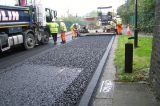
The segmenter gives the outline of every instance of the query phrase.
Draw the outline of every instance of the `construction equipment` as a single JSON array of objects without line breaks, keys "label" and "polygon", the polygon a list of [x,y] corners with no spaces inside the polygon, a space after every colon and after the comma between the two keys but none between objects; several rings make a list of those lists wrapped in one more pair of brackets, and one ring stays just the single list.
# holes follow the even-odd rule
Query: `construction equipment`
[{"label": "construction equipment", "polygon": [[89,33],[88,28],[87,30],[86,26],[82,26],[79,30],[79,33]]},{"label": "construction equipment", "polygon": [[102,12],[102,9],[109,9],[113,7],[111,6],[107,6],[109,7],[98,7],[97,10],[98,14],[98,18],[101,28],[102,26],[103,32],[108,32],[115,31],[115,27],[116,23],[115,25],[112,18],[113,17],[112,14],[112,12],[108,11],[108,13],[106,13]]},{"label": "construction equipment", "polygon": [[0,51],[3,52],[10,49],[12,47],[20,44],[24,46],[26,50],[34,48],[36,44],[47,44],[49,40],[49,29],[46,24],[47,22],[51,22],[53,18],[56,18],[57,14],[57,12],[56,11],[49,8],[46,8],[43,4],[45,3],[36,3],[34,0],[30,6],[24,6],[24,2],[25,0],[18,0],[19,4],[19,6],[12,6],[0,5]]}]

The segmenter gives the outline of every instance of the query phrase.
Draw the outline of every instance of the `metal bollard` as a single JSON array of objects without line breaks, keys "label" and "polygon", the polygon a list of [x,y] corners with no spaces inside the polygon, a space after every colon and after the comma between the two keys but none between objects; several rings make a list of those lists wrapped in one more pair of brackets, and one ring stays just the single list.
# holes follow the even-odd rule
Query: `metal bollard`
[{"label": "metal bollard", "polygon": [[131,43],[126,43],[125,46],[125,73],[132,73],[133,68],[132,64],[133,66],[133,44]]}]

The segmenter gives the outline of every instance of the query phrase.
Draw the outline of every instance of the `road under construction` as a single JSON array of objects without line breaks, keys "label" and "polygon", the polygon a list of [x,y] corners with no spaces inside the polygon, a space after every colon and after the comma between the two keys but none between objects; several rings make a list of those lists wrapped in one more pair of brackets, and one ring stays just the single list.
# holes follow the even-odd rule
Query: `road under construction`
[{"label": "road under construction", "polygon": [[99,33],[91,34],[88,33],[72,41],[70,33],[67,36],[67,44],[62,44],[58,43],[57,45],[53,45],[53,41],[51,39],[48,45],[44,45],[44,47],[36,47],[35,49],[28,51],[13,51],[15,50],[9,51],[5,55],[1,55],[0,62],[0,84],[1,82],[0,91],[1,95],[0,96],[0,102],[2,106],[9,105],[14,105],[18,106],[27,105],[33,106],[38,105],[42,105],[51,106],[49,105],[58,106],[74,106],[78,105],[82,106],[86,106],[89,104],[93,94],[96,89],[97,84],[103,70],[103,67],[106,62],[107,58],[115,36],[114,34],[103,34]]},{"label": "road under construction", "polygon": [[[157,1],[155,16],[153,13],[155,9],[153,4],[156,2],[147,1],[145,4],[139,0],[139,2],[131,0],[128,0],[118,8],[117,13],[112,10],[112,6],[102,7],[98,7],[97,10],[92,12],[83,17],[69,13],[69,9],[60,9],[67,11],[67,18],[65,15],[58,17],[60,13],[53,5],[64,7],[65,5],[68,8],[73,6],[73,0],[70,7],[66,4],[70,2],[68,2],[58,4],[51,0],[34,0],[0,0],[0,106],[160,106],[159,100],[159,78],[157,73],[159,72],[159,64],[157,59],[158,47],[156,44],[160,44],[157,39],[159,35],[158,27],[153,31],[149,29],[153,26],[159,26],[158,24],[153,24],[150,20],[152,21],[157,17],[159,17],[158,12],[160,2]],[[152,32],[153,33],[153,44],[147,42],[149,37],[141,36],[146,40],[138,40],[144,45],[144,41],[147,41],[146,46],[152,46],[153,50],[149,47],[146,55],[146,50],[140,50],[143,46],[141,45],[138,50],[143,54],[146,59],[141,59],[142,56],[136,56],[137,52],[138,32],[136,31]],[[134,4],[135,6],[135,16],[130,18],[135,18],[135,31],[133,34],[130,28],[134,27],[129,22],[129,18],[132,14]],[[146,6],[139,6],[143,9],[138,10],[142,19],[139,20],[141,28],[137,30],[137,8],[139,3]],[[127,37],[124,41],[125,34],[128,35],[128,39],[134,39],[135,50],[133,46],[130,42],[126,43]],[[148,65],[138,63],[137,59],[148,60]],[[152,51],[151,66],[149,66],[148,53]],[[85,1],[87,8],[92,6],[91,2]],[[74,10],[80,6],[79,0],[76,3]],[[152,7],[150,11],[142,11],[147,7]],[[119,58],[120,62],[115,65],[115,60]],[[125,54],[123,49],[119,51],[120,46],[125,48]],[[143,21],[149,22],[150,26],[143,23]],[[111,9],[111,11],[102,11],[102,9]],[[137,68],[137,64],[142,66],[144,68]],[[80,8],[80,9],[84,9],[84,2]],[[132,74],[127,74],[132,72],[132,66],[134,70]],[[123,43],[118,42],[123,38]],[[46,5],[48,2],[52,6]],[[111,0],[114,6],[114,0]],[[131,75],[136,73],[135,77]],[[122,68],[118,68],[120,64]],[[63,0],[57,0],[63,2]],[[118,4],[120,3],[115,0]],[[8,1],[10,5],[7,4]],[[158,18],[156,20],[158,23]]]},{"label": "road under construction", "polygon": [[[1,49],[0,58],[0,104],[2,106],[10,105],[15,106],[78,106],[88,106],[91,102],[93,96],[102,73],[115,37],[115,33],[107,33],[99,29],[98,31],[94,30],[83,33],[79,33],[79,37],[72,39],[71,32],[67,32],[66,40],[66,44],[61,44],[60,34],[58,37],[58,41],[56,46],[51,38],[49,38],[49,31],[46,22],[51,22],[52,18],[56,18],[57,12],[51,9],[47,8],[43,8],[43,12],[44,20],[36,19],[31,19],[36,16],[36,13],[39,14],[39,8],[36,6],[42,6],[36,4],[34,8],[30,7],[6,6],[1,6],[2,10],[0,12],[3,17],[0,23],[1,28],[0,39],[0,45]],[[44,15],[47,9],[50,13],[48,17]],[[38,44],[43,44],[41,46]]]}]

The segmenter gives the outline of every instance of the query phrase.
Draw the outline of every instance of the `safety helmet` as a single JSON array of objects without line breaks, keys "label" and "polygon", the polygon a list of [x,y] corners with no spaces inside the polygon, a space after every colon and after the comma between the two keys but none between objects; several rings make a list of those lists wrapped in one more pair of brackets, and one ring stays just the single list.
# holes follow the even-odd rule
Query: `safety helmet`
[{"label": "safety helmet", "polygon": [[76,26],[78,26],[78,23],[75,23]]},{"label": "safety helmet", "polygon": [[120,15],[117,15],[116,18],[120,18]]},{"label": "safety helmet", "polygon": [[55,20],[53,17],[52,21],[54,22]]}]

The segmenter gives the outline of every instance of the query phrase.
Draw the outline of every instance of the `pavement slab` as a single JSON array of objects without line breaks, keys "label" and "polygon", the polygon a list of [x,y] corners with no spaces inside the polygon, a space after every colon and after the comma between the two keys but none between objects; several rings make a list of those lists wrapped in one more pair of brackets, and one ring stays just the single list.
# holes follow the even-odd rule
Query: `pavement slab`
[{"label": "pavement slab", "polygon": [[148,86],[150,85],[139,83],[133,82],[129,83],[128,81],[128,83],[120,82],[116,82],[115,85],[114,97],[113,102],[113,106],[160,106],[160,105],[155,98],[155,97],[152,92],[150,87]]}]

